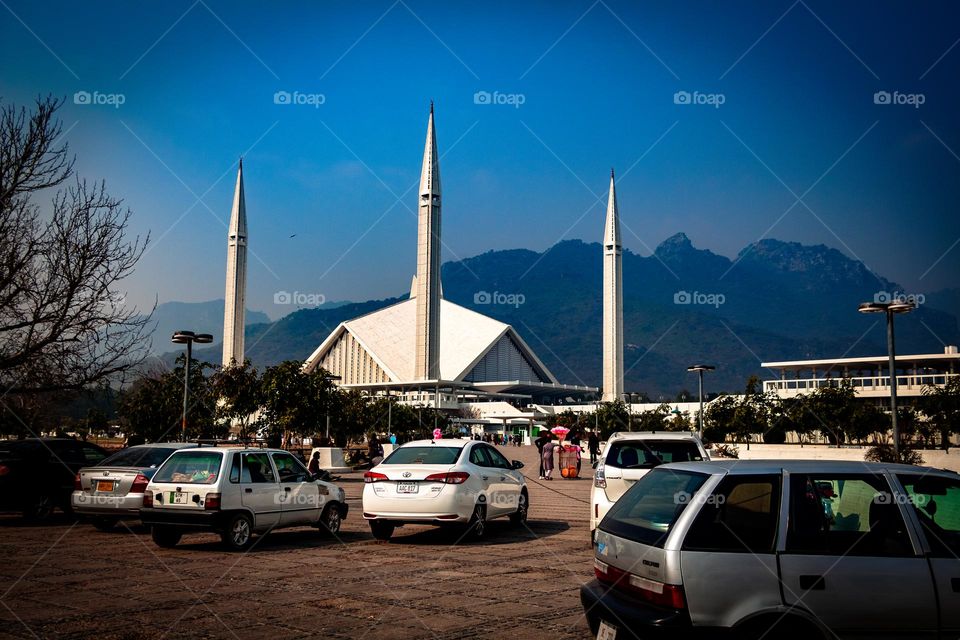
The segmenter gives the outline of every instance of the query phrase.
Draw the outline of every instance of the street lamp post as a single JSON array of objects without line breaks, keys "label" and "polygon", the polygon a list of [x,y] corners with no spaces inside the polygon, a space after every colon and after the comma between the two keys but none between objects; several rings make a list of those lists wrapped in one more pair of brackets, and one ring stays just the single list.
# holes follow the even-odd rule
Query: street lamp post
[{"label": "street lamp post", "polygon": [[699,416],[698,435],[701,440],[703,437],[704,414],[703,405],[703,375],[704,371],[713,371],[716,367],[711,365],[701,364],[696,364],[687,368],[688,372],[696,371],[698,373],[699,393]]},{"label": "street lamp post", "polygon": [[181,330],[174,333],[171,339],[172,342],[178,344],[186,344],[186,355],[184,379],[184,388],[182,418],[181,429],[181,437],[184,442],[187,440],[187,421],[189,389],[190,367],[192,356],[192,343],[204,344],[211,343],[213,339],[213,335],[202,333],[198,334],[191,331],[187,331]]},{"label": "street lamp post", "polygon": [[869,302],[860,304],[857,309],[861,313],[886,313],[889,379],[890,377],[890,393],[891,419],[894,453],[896,460],[900,462],[900,443],[897,410],[897,388],[895,355],[894,314],[908,313],[917,307],[913,301],[896,300],[891,302]]}]

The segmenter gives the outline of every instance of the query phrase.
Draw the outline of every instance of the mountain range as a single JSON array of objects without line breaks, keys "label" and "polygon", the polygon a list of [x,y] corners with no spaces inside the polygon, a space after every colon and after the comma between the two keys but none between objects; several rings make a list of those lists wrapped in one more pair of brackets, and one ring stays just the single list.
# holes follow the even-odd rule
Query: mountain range
[{"label": "mountain range", "polygon": [[[745,247],[733,260],[696,247],[680,232],[661,243],[650,257],[623,252],[625,387],[628,392],[644,392],[654,399],[672,399],[680,389],[695,389],[697,379],[685,369],[693,363],[709,363],[718,368],[705,379],[706,391],[741,391],[749,376],[774,377],[760,362],[886,354],[886,336],[882,316],[858,314],[857,304],[902,293],[902,288],[832,248],[765,239]],[[444,296],[451,301],[511,324],[562,382],[598,386],[601,378],[602,245],[569,239],[541,253],[524,249],[491,251],[465,260],[445,263],[442,268]],[[253,324],[248,311],[246,337],[247,355],[258,368],[289,359],[305,359],[340,322],[382,308],[407,296],[296,311],[275,322]],[[940,353],[944,345],[960,343],[957,315],[960,311],[960,288],[929,295],[914,313],[899,317],[896,324],[898,353]],[[220,345],[194,353],[214,363],[219,362]]]}]

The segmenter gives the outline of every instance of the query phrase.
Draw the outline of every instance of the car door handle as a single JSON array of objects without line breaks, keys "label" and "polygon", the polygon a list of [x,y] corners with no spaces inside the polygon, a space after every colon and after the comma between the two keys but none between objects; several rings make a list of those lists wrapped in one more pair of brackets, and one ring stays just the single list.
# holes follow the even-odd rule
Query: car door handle
[{"label": "car door handle", "polygon": [[284,487],[284,491],[286,492],[290,492],[291,491],[291,487]]},{"label": "car door handle", "polygon": [[799,575],[799,585],[802,590],[825,590],[825,584],[824,577],[820,575]]},{"label": "car door handle", "polygon": [[481,478],[483,480],[488,480],[488,476],[484,475],[482,475]]},{"label": "car door handle", "polygon": [[245,488],[244,491],[246,493],[252,493],[252,488]]},{"label": "car door handle", "polygon": [[505,476],[501,476],[500,479],[500,481],[505,481],[506,479],[506,477]]}]

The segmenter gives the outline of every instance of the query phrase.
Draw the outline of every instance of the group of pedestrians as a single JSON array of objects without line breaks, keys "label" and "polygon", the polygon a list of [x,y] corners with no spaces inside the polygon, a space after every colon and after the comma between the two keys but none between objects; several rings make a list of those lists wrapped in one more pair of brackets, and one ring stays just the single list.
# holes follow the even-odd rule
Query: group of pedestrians
[{"label": "group of pedestrians", "polygon": [[[540,455],[539,479],[549,481],[553,479],[552,474],[555,464],[555,457],[561,445],[555,441],[556,436],[549,431],[540,431],[539,437],[534,441]],[[595,463],[599,454],[600,441],[596,434],[591,431],[586,433],[587,445],[590,455],[591,464]],[[582,436],[580,431],[575,431],[570,433],[568,441],[570,445],[576,447],[577,454],[577,476],[580,470],[580,458],[579,453],[582,449]]]}]

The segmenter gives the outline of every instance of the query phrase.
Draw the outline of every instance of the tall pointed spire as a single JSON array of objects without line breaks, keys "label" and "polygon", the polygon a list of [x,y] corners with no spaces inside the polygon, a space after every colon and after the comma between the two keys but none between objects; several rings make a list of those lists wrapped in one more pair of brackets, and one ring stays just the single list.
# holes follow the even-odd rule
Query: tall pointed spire
[{"label": "tall pointed spire", "polygon": [[423,160],[419,195],[417,267],[415,286],[416,308],[415,378],[422,380],[439,380],[440,272],[441,202],[441,188],[433,108],[431,103]]},{"label": "tall pointed spire", "polygon": [[228,234],[228,247],[226,271],[225,304],[223,334],[223,366],[229,366],[233,360],[238,364],[242,364],[244,360],[244,343],[247,243],[247,226],[244,191],[242,157],[239,164]]},{"label": "tall pointed spire", "polygon": [[603,240],[603,357],[602,400],[609,402],[621,399],[624,393],[623,380],[623,324],[622,301],[622,249],[617,198],[616,197],[614,172],[611,168],[610,186]]}]

